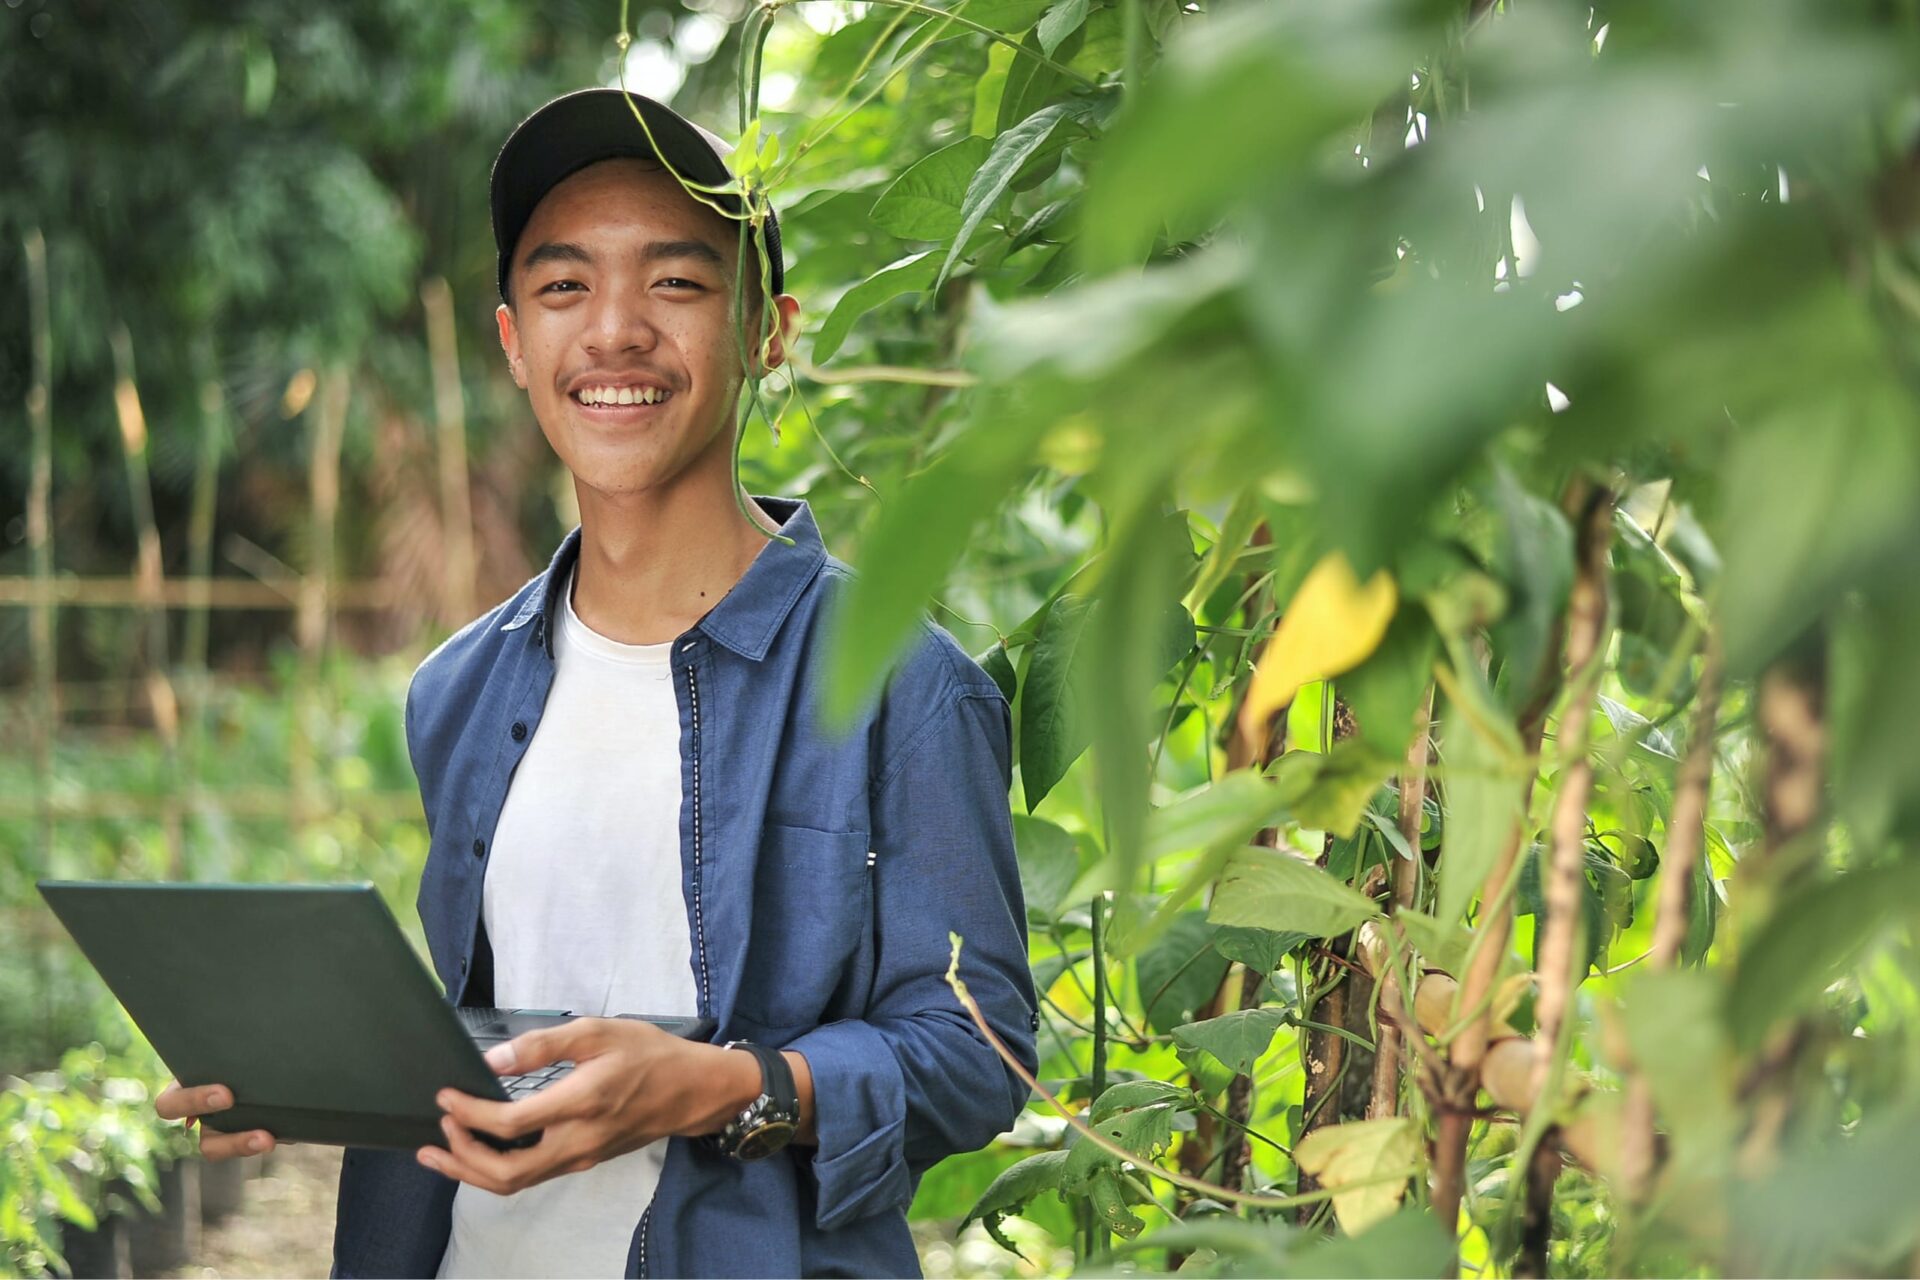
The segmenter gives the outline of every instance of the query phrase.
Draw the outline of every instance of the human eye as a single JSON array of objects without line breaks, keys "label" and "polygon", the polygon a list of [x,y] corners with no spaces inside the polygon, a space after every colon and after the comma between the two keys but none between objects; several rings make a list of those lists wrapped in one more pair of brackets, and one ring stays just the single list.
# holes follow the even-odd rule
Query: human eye
[{"label": "human eye", "polygon": [[662,284],[669,287],[694,289],[699,290],[705,287],[699,283],[682,277],[671,277],[661,280]]},{"label": "human eye", "polygon": [[546,294],[564,292],[571,292],[583,287],[579,281],[571,279],[561,279],[549,283],[538,290],[539,294]]}]

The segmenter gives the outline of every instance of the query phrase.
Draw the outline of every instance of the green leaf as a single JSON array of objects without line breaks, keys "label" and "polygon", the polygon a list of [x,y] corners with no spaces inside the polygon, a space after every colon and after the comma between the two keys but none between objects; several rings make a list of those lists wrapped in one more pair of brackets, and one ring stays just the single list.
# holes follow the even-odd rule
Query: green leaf
[{"label": "green leaf", "polygon": [[1294,797],[1291,816],[1303,826],[1334,833],[1345,840],[1352,838],[1368,805],[1384,783],[1399,767],[1399,761],[1382,753],[1360,738],[1350,738],[1336,742],[1330,752],[1289,751],[1265,773],[1277,781]]},{"label": "green leaf", "polygon": [[1314,937],[1328,937],[1343,933],[1377,914],[1375,903],[1312,864],[1290,853],[1251,847],[1237,853],[1229,864],[1207,918],[1214,924],[1301,932]]},{"label": "green leaf", "polygon": [[1688,925],[1679,956],[1681,963],[1694,966],[1703,962],[1714,940],[1717,931],[1720,903],[1718,892],[1714,884],[1709,859],[1704,848],[1689,877],[1687,905]]},{"label": "green leaf", "polygon": [[[1116,126],[1090,178],[1088,222],[1080,247],[1082,264],[1092,275],[1137,265],[1145,259],[1164,225],[1174,241],[1190,239],[1267,173],[1293,173],[1337,131],[1349,129],[1404,81],[1424,42],[1419,24],[1387,4],[1348,0],[1336,5],[1258,4],[1226,8],[1182,29]],[[1195,127],[1196,122],[1233,122],[1233,128]]]},{"label": "green leaf", "polygon": [[[929,593],[944,579],[975,526],[1009,490],[1026,461],[1031,442],[996,433],[969,431],[933,464],[895,489],[893,499],[879,508],[861,543],[887,552],[866,558],[851,585],[828,601],[829,671],[826,711],[829,723],[848,725],[861,703],[878,689],[915,625],[924,618]],[[980,398],[988,405],[997,401],[989,392]]]},{"label": "green leaf", "polygon": [[1258,973],[1272,973],[1297,946],[1314,936],[1299,932],[1283,932],[1260,928],[1237,926],[1214,926],[1213,948],[1230,961],[1235,961]]},{"label": "green leaf", "polygon": [[1710,1157],[1731,1138],[1738,1123],[1735,1102],[1737,1067],[1729,1047],[1720,1010],[1721,995],[1718,982],[1704,971],[1634,971],[1617,1006],[1633,1061],[1646,1080],[1663,1124],[1685,1150],[1680,1154]]},{"label": "green leaf", "polygon": [[[1517,825],[1525,819],[1521,809],[1522,781],[1508,762],[1519,753],[1516,737],[1503,721],[1482,717],[1478,722],[1451,705],[1441,731],[1448,810],[1446,838],[1438,864],[1436,916],[1445,923],[1459,920],[1474,897],[1481,892],[1503,848],[1514,838]],[[1501,730],[1500,741],[1492,735]]]},{"label": "green leaf", "polygon": [[962,1220],[961,1226],[976,1220],[998,1220],[1009,1214],[1017,1213],[1036,1196],[1046,1191],[1059,1189],[1069,1152],[1061,1150],[1044,1152],[1021,1160],[997,1176]]},{"label": "green leaf", "polygon": [[1020,713],[1021,774],[1027,808],[1031,812],[1066,772],[1091,739],[1078,710],[1074,687],[1076,659],[1092,604],[1086,597],[1064,596],[1057,600],[1041,623],[1030,649]]},{"label": "green leaf", "polygon": [[1005,646],[998,644],[977,659],[982,667],[991,677],[1011,706],[1016,701],[1018,685],[1017,677]]},{"label": "green leaf", "polygon": [[1347,1280],[1394,1280],[1401,1277],[1424,1277],[1445,1274],[1454,1264],[1454,1240],[1425,1209],[1406,1208],[1356,1235],[1316,1236],[1290,1255],[1285,1266],[1271,1272],[1284,1280],[1325,1280],[1329,1277],[1341,1277]]},{"label": "green leaf", "polygon": [[1771,1163],[1760,1177],[1728,1183],[1727,1200],[1732,1216],[1725,1274],[1808,1276],[1890,1274],[1902,1267],[1920,1241],[1920,1216],[1913,1213],[1913,1188],[1920,1183],[1920,1144],[1913,1140],[1920,1127],[1920,1109],[1910,1101],[1889,1098],[1885,1106],[1872,1109],[1846,1132],[1821,1133],[1818,1139]]},{"label": "green leaf", "polygon": [[[1817,428],[1803,414],[1782,411],[1738,441],[1719,487],[1739,500],[1727,502],[1716,543],[1726,551],[1726,563],[1719,594],[1728,676],[1750,677],[1851,586],[1876,575],[1911,581],[1913,547],[1920,541],[1920,440],[1913,431],[1909,397],[1880,387],[1860,387],[1838,404],[1822,406]],[[1851,307],[1845,319],[1854,328],[1862,322]]]},{"label": "green leaf", "polygon": [[1202,913],[1190,912],[1176,918],[1155,943],[1143,950],[1134,962],[1136,982],[1149,1028],[1164,1034],[1187,1022],[1214,998],[1226,973],[1229,962],[1212,949],[1210,932]]},{"label": "green leaf", "polygon": [[964,198],[993,145],[985,139],[969,136],[922,158],[903,172],[878,198],[869,216],[877,226],[904,239],[945,241],[962,226]]},{"label": "green leaf", "polygon": [[1103,1168],[1091,1174],[1086,1187],[1086,1197],[1095,1214],[1106,1227],[1124,1239],[1132,1239],[1138,1236],[1144,1228],[1144,1223],[1128,1209],[1122,1184],[1114,1170]]},{"label": "green leaf", "polygon": [[1047,10],[1053,0],[967,0],[964,6],[951,5],[965,17],[1004,34],[1016,34],[1030,28]]},{"label": "green leaf", "polygon": [[1498,466],[1486,502],[1495,519],[1494,569],[1507,592],[1507,613],[1490,630],[1490,636],[1504,663],[1500,688],[1509,711],[1518,709],[1532,696],[1535,678],[1556,640],[1574,577],[1574,546],[1572,530],[1558,507],[1522,489],[1509,470]]},{"label": "green leaf", "polygon": [[1414,735],[1413,718],[1425,698],[1439,641],[1425,610],[1403,603],[1391,622],[1380,646],[1361,664],[1335,681],[1340,694],[1353,710],[1360,736],[1379,752],[1398,761],[1404,758]]},{"label": "green leaf", "polygon": [[1214,1018],[1175,1028],[1172,1033],[1175,1042],[1183,1047],[1207,1051],[1236,1074],[1249,1074],[1258,1058],[1266,1052],[1279,1028],[1288,1021],[1288,1010],[1272,1006],[1237,1011]]},{"label": "green leaf", "polygon": [[1912,749],[1914,726],[1920,723],[1920,637],[1920,590],[1910,585],[1865,597],[1842,612],[1834,627],[1830,664],[1832,764],[1828,771],[1842,815],[1859,847],[1876,847],[1895,837],[1920,833],[1920,752]]},{"label": "green leaf", "polygon": [[[1084,121],[1092,114],[1093,105],[1081,99],[1046,107],[995,138],[984,160],[975,160],[959,209],[957,231],[916,238],[951,238],[950,248],[932,286],[936,292],[945,281],[975,230],[1006,191],[1016,174],[1064,122]],[[980,141],[970,138],[957,147]]]},{"label": "green leaf", "polygon": [[1142,1079],[1113,1084],[1093,1102],[1089,1112],[1089,1124],[1097,1124],[1122,1111],[1162,1103],[1175,1104],[1184,1108],[1191,1108],[1194,1104],[1194,1097],[1191,1091],[1165,1081],[1153,1079]]},{"label": "green leaf", "polygon": [[1850,871],[1779,901],[1772,916],[1741,946],[1738,966],[1727,994],[1727,1018],[1739,1045],[1746,1051],[1758,1046],[1775,1022],[1813,1000],[1878,937],[1890,914],[1908,909],[1920,890],[1920,862],[1911,860],[1891,865]]},{"label": "green leaf", "polygon": [[[1158,1103],[1117,1112],[1088,1127],[1145,1160],[1150,1160],[1170,1146],[1173,1121],[1179,1110],[1171,1103]],[[1070,1193],[1082,1191],[1099,1170],[1116,1166],[1118,1159],[1092,1142],[1076,1134],[1076,1139],[1068,1149],[1060,1183],[1062,1190]]]},{"label": "green leaf", "polygon": [[1072,834],[1052,822],[1017,813],[1013,818],[1014,832],[1024,899],[1030,917],[1042,921],[1052,920],[1058,913],[1064,897],[1078,876],[1080,860],[1078,842]]},{"label": "green leaf", "polygon": [[1474,931],[1458,921],[1443,922],[1430,915],[1408,908],[1401,908],[1391,917],[1405,931],[1408,940],[1419,953],[1426,966],[1442,970],[1458,979],[1464,978],[1467,956],[1474,939]]},{"label": "green leaf", "polygon": [[1146,829],[1146,858],[1153,862],[1177,853],[1204,853],[1225,845],[1240,846],[1261,830],[1276,824],[1286,815],[1295,791],[1250,771],[1234,771],[1181,795],[1150,813]]},{"label": "green leaf", "polygon": [[[1022,783],[1029,812],[1037,806],[1091,742],[1093,734],[1088,700],[1102,695],[1090,689],[1083,650],[1091,616],[1099,611],[1096,602],[1088,596],[1064,595],[1057,599],[1040,623],[1030,653],[1020,706],[1020,750]],[[1157,672],[1164,672],[1193,647],[1193,619],[1176,604],[1164,614],[1153,659]]]},{"label": "green leaf", "polygon": [[930,281],[936,264],[931,257],[933,250],[924,250],[897,260],[852,287],[838,301],[815,337],[813,360],[822,364],[836,353],[858,319],[870,310],[899,295],[924,290]]},{"label": "green leaf", "polygon": [[1036,30],[1038,40],[1043,50],[1050,56],[1066,37],[1074,32],[1085,22],[1089,8],[1089,0],[1057,0],[1040,21]]}]

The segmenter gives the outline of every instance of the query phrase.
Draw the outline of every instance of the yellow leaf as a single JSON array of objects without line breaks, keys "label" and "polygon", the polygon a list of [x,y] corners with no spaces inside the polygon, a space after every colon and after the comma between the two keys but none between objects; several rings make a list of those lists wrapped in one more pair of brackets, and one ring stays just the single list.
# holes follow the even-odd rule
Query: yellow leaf
[{"label": "yellow leaf", "polygon": [[1374,1223],[1394,1213],[1404,1194],[1407,1180],[1415,1172],[1421,1135],[1409,1116],[1333,1125],[1313,1132],[1294,1146],[1294,1157],[1299,1169],[1316,1177],[1323,1187],[1336,1192],[1332,1197],[1336,1217],[1347,1234],[1355,1236]]},{"label": "yellow leaf", "polygon": [[1345,554],[1334,550],[1314,565],[1282,616],[1259,661],[1241,713],[1240,730],[1251,738],[1259,738],[1273,714],[1291,703],[1304,684],[1351,670],[1371,655],[1380,644],[1397,605],[1397,588],[1385,569],[1378,570],[1364,586],[1358,583]]}]

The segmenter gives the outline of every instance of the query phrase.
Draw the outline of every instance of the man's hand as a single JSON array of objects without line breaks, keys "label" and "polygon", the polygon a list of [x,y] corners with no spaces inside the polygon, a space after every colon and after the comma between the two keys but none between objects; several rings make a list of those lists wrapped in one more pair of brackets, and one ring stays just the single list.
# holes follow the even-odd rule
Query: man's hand
[{"label": "man's hand", "polygon": [[[519,1101],[501,1103],[447,1089],[438,1094],[448,1149],[429,1146],[417,1150],[420,1163],[447,1176],[498,1194],[510,1194],[560,1175],[578,1172],[669,1135],[692,1136],[718,1132],[761,1093],[760,1066],[750,1053],[681,1039],[643,1021],[582,1017],[562,1026],[528,1033],[488,1051],[488,1063],[500,1074],[521,1074],[562,1061],[574,1061],[575,1068],[555,1084]],[[812,1130],[812,1082],[803,1057],[789,1052],[801,1100],[801,1137]],[[470,1129],[509,1139],[537,1130],[544,1132],[535,1146],[500,1153],[474,1137]]]},{"label": "man's hand", "polygon": [[[222,1084],[183,1089],[175,1079],[154,1100],[155,1111],[164,1120],[184,1120],[190,1127],[202,1116],[226,1110],[233,1105],[232,1091]],[[210,1162],[269,1151],[276,1145],[274,1137],[264,1129],[225,1134],[200,1127],[200,1147],[202,1156]]]}]

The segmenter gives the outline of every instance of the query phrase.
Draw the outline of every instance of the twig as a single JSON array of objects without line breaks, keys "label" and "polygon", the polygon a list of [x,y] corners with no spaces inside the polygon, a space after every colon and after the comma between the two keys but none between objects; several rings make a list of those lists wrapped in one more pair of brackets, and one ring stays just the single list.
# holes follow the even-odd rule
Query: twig
[{"label": "twig", "polygon": [[1061,1102],[1010,1051],[990,1025],[957,971],[963,938],[950,932],[951,956],[945,979],[985,1040],[1003,1062],[1034,1092],[1055,1109],[1082,1139],[1146,1174],[1197,1193],[1224,1201],[1259,1208],[1290,1208],[1323,1200],[1344,1192],[1372,1185],[1404,1181],[1414,1171],[1405,1170],[1343,1184],[1339,1187],[1293,1196],[1274,1196],[1243,1192],[1157,1166],[1139,1152],[1133,1152],[1105,1137],[1079,1118],[1078,1113]]}]

